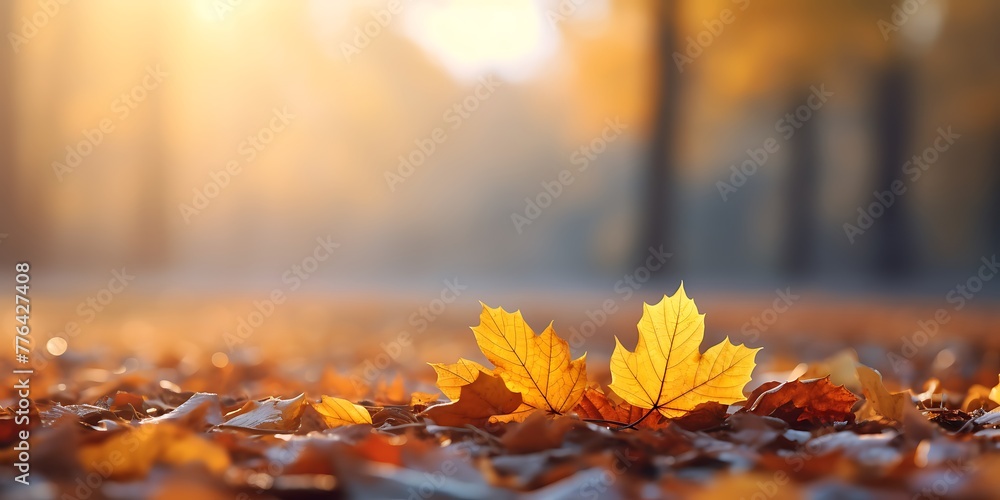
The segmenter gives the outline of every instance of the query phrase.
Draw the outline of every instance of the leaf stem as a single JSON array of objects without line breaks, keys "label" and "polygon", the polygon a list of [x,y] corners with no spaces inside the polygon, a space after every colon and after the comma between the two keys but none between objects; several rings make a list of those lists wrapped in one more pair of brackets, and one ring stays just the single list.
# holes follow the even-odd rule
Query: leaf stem
[{"label": "leaf stem", "polygon": [[658,409],[656,408],[651,408],[642,416],[637,420],[631,423],[618,428],[613,430],[621,431],[627,429],[635,429],[635,426],[639,424],[651,414]]},{"label": "leaf stem", "polygon": [[602,419],[598,419],[582,418],[581,421],[592,423],[603,424],[607,424],[620,426],[624,427],[629,425],[628,423],[612,420]]}]

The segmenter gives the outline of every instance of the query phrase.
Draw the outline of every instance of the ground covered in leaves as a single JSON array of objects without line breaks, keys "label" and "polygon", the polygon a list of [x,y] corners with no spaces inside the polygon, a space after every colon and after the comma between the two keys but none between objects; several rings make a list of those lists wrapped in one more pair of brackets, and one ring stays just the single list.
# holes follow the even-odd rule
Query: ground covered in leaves
[{"label": "ground covered in leaves", "polygon": [[[550,326],[537,336],[517,314],[485,306],[473,334],[489,366],[470,360],[438,360],[419,373],[365,382],[326,366],[303,377],[303,368],[235,354],[202,367],[171,358],[152,363],[130,358],[103,370],[80,358],[57,358],[34,383],[27,427],[18,424],[17,395],[7,390],[0,401],[0,437],[4,498],[31,498],[531,498],[999,498],[996,476],[1000,468],[1000,386],[968,384],[963,392],[945,391],[935,378],[907,391],[889,391],[880,373],[861,364],[851,350],[780,373],[752,363],[757,350],[724,342],[712,347],[701,346],[705,318],[681,290],[657,304],[644,306],[639,324],[639,344],[631,352],[618,343],[609,359],[571,358],[565,341]],[[30,430],[31,486],[16,483],[20,431]],[[601,375],[587,376],[588,362]]]}]

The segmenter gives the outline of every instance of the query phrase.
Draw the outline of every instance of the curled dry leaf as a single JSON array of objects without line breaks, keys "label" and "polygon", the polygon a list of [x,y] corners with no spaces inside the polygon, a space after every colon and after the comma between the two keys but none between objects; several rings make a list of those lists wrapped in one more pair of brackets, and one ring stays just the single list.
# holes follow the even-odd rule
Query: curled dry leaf
[{"label": "curled dry leaf", "polygon": [[522,395],[509,390],[503,380],[498,375],[481,372],[471,384],[462,386],[459,399],[453,402],[431,406],[421,414],[438,424],[446,426],[483,425],[493,416],[513,413],[523,404]]},{"label": "curled dry leaf", "polygon": [[844,387],[833,385],[827,377],[803,381],[797,380],[783,383],[773,382],[766,383],[757,388],[748,399],[749,404],[742,411],[758,415],[778,418],[794,426],[808,425],[815,426],[829,425],[838,422],[854,420],[853,406],[859,399]]},{"label": "curled dry leaf", "polygon": [[144,415],[144,398],[140,395],[121,391],[117,391],[114,395],[109,395],[101,398],[94,404],[96,406],[108,409],[114,412],[125,411],[134,415]]},{"label": "curled dry leaf", "polygon": [[519,311],[510,314],[501,308],[491,308],[483,303],[480,324],[472,329],[480,348],[489,361],[496,366],[495,372],[501,377],[510,390],[521,394],[524,406],[515,413],[525,416],[535,409],[557,414],[567,413],[574,408],[582,395],[587,383],[585,362],[586,354],[575,360],[571,359],[568,342],[557,336],[551,322],[539,336],[527,325]]},{"label": "curled dry leaf", "polygon": [[879,415],[897,421],[902,421],[904,406],[912,404],[909,394],[904,392],[890,393],[884,386],[881,373],[871,368],[860,364],[856,367],[863,393],[874,412]]},{"label": "curled dry leaf", "polygon": [[982,409],[988,412],[999,405],[991,399],[991,388],[978,384],[974,384],[968,389],[967,394],[963,401],[961,408],[967,412],[973,411],[977,409]]},{"label": "curled dry leaf", "polygon": [[230,413],[225,416],[226,420],[223,425],[229,427],[237,427],[251,430],[277,432],[290,432],[296,430],[305,404],[304,393],[290,399],[269,398],[263,401],[249,401],[243,407]]},{"label": "curled dry leaf", "polygon": [[704,337],[705,323],[694,302],[686,294],[682,283],[676,293],[654,305],[644,304],[643,314],[638,324],[639,338],[634,353],[626,350],[616,336],[616,346],[611,358],[612,390],[632,405],[657,410],[666,417],[679,417],[692,410],[699,404],[708,401],[730,404],[744,400],[742,389],[751,379],[751,374],[755,366],[754,358],[759,348],[753,349],[731,343],[728,338],[703,353],[698,352]]},{"label": "curled dry leaf", "polygon": [[319,403],[311,403],[311,405],[319,414],[327,426],[332,428],[346,425],[363,424],[372,424],[372,419],[370,414],[367,409],[359,405],[354,404],[344,399],[326,396],[322,396]]},{"label": "curled dry leaf", "polygon": [[209,393],[195,393],[178,407],[171,411],[162,415],[148,420],[143,423],[154,423],[170,421],[197,428],[218,425],[222,423],[221,404],[218,395]]},{"label": "curled dry leaf", "polygon": [[856,369],[859,362],[856,351],[852,348],[846,348],[824,359],[808,363],[801,375],[794,377],[801,380],[818,379],[830,375],[830,381],[835,385],[842,385],[855,392],[860,392],[861,386]]}]

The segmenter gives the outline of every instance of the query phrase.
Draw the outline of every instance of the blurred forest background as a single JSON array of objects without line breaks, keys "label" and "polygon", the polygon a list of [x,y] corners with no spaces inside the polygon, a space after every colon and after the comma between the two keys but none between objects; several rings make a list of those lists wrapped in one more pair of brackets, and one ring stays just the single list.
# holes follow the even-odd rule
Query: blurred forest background
[{"label": "blurred forest background", "polygon": [[[899,325],[876,325],[835,308],[854,295],[861,305],[948,307],[945,295],[1000,249],[1000,30],[1000,3],[991,1],[561,0],[264,1],[190,0],[171,2],[96,1],[60,3],[52,14],[34,0],[11,0],[0,4],[0,23],[10,45],[0,52],[0,247],[5,262],[31,259],[39,293],[66,301],[45,311],[43,337],[58,336],[68,320],[81,319],[77,305],[124,267],[137,278],[113,305],[116,337],[167,338],[152,309],[217,342],[272,289],[285,287],[284,272],[312,254],[317,238],[329,238],[341,246],[312,272],[302,288],[320,299],[282,310],[263,329],[302,329],[296,344],[330,346],[350,336],[330,333],[328,311],[365,310],[343,305],[350,300],[368,301],[386,340],[407,326],[412,308],[373,305],[393,298],[425,305],[454,277],[467,288],[448,310],[459,336],[476,319],[476,300],[502,301],[506,308],[525,308],[529,321],[577,326],[604,297],[621,297],[615,283],[645,263],[650,246],[672,255],[639,295],[650,299],[674,291],[681,278],[696,300],[706,296],[709,329],[728,334],[773,301],[775,287],[811,291],[798,310],[810,312],[785,330],[839,320],[838,336],[910,332],[919,313],[883,313]],[[898,179],[908,188],[853,244],[844,229]],[[950,127],[959,137],[913,182],[903,166]],[[511,222],[567,168],[574,180],[528,225]],[[719,186],[771,137],[780,148],[724,198]],[[834,93],[786,140],[779,122],[809,103],[816,88]],[[193,214],[184,212],[233,161],[241,168]],[[615,318],[628,338],[641,310],[636,300]],[[1000,286],[984,285],[975,302],[986,315]],[[400,173],[400,158],[424,158],[397,184],[386,179]],[[992,319],[971,320],[982,338],[996,332]],[[582,171],[579,147],[601,149]],[[260,148],[247,149],[250,136],[266,139]],[[607,134],[608,122],[624,124],[620,133]],[[735,318],[713,324],[713,313]]]}]

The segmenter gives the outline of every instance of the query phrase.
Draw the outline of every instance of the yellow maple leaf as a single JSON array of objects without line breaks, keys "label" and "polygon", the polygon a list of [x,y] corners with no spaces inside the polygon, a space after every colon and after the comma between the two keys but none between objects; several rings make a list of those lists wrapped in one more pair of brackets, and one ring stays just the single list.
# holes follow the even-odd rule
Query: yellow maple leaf
[{"label": "yellow maple leaf", "polygon": [[587,383],[585,363],[586,354],[572,361],[568,343],[556,335],[551,323],[539,336],[527,325],[519,311],[510,313],[500,308],[491,308],[481,303],[483,307],[479,325],[472,329],[481,350],[490,362],[496,366],[495,372],[501,377],[510,390],[521,394],[524,403],[515,413],[525,417],[535,409],[557,414],[570,412],[581,398]]},{"label": "yellow maple leaf", "polygon": [[312,403],[313,408],[317,411],[327,425],[332,428],[346,425],[361,424],[372,424],[371,416],[367,409],[359,405],[354,404],[347,400],[339,398],[326,396],[322,396],[320,403]]},{"label": "yellow maple leaf", "polygon": [[638,324],[639,338],[634,353],[626,350],[616,336],[616,346],[611,358],[612,390],[630,404],[649,409],[655,409],[668,418],[679,417],[692,410],[700,403],[712,401],[730,405],[744,399],[742,389],[751,379],[755,356],[759,348],[753,349],[731,343],[728,338],[701,354],[699,349],[704,337],[704,315],[699,313],[694,301],[688,297],[681,283],[676,293],[654,305],[644,304],[643,314]]},{"label": "yellow maple leaf", "polygon": [[457,363],[452,364],[436,363],[428,363],[435,371],[437,375],[437,385],[444,395],[453,400],[458,400],[461,387],[472,383],[481,371],[492,375],[492,372],[475,361],[460,358]]}]

